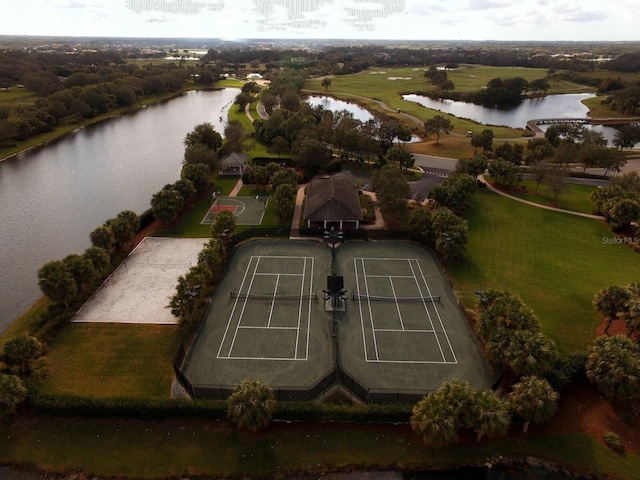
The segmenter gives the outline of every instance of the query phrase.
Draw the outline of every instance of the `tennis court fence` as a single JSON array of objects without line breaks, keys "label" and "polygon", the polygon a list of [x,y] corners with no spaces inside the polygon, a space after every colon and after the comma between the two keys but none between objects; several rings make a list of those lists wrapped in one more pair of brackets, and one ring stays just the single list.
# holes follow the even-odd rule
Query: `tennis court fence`
[{"label": "tennis court fence", "polygon": [[[337,368],[328,374],[314,385],[307,387],[272,387],[277,401],[302,401],[315,400],[336,385],[340,385],[350,394],[367,403],[415,403],[423,398],[427,392],[420,390],[376,389],[366,387],[343,369]],[[181,343],[174,358],[173,366],[177,381],[192,398],[199,399],[225,400],[233,393],[234,386],[228,385],[193,385],[183,373],[182,371],[186,357],[186,347]]]}]

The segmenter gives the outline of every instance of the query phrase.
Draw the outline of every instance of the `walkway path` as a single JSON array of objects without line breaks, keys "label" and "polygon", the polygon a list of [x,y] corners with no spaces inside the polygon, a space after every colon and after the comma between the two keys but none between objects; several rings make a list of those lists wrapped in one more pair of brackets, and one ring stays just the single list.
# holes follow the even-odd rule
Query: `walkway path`
[{"label": "walkway path", "polygon": [[479,175],[478,179],[487,186],[488,190],[498,194],[515,201],[539,208],[582,217],[604,221],[606,219],[602,216],[596,215],[562,209],[541,204],[530,201],[516,197],[500,190],[494,187],[485,180],[483,175]]}]

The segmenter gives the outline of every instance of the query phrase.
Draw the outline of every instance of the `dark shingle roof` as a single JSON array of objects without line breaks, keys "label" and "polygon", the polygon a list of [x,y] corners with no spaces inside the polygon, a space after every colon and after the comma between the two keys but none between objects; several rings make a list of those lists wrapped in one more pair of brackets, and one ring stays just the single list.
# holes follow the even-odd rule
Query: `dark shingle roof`
[{"label": "dark shingle roof", "polygon": [[234,152],[228,155],[227,155],[219,160],[218,164],[221,166],[234,167],[240,167],[245,165],[247,161],[248,155],[243,153]]},{"label": "dark shingle roof", "polygon": [[348,178],[331,176],[319,178],[311,182],[307,189],[307,197],[305,205],[305,220],[316,221],[336,221],[343,220],[350,221],[363,220],[359,197],[351,182]]}]

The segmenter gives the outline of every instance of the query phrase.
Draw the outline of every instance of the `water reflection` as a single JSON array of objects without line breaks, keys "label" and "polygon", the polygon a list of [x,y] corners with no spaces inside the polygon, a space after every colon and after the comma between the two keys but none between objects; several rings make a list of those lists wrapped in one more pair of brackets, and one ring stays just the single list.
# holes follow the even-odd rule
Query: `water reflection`
[{"label": "water reflection", "polygon": [[90,245],[89,232],[127,208],[141,213],[148,208],[151,196],[165,185],[179,179],[184,149],[182,142],[186,133],[199,123],[207,121],[213,123],[217,131],[222,134],[227,113],[239,89],[226,89],[213,92],[191,92],[178,98],[79,131],[71,136],[42,148],[0,163],[0,243],[2,250],[0,261],[0,332],[4,331],[16,317],[30,306],[40,295],[37,283],[37,271],[45,262],[61,259],[69,253],[81,253]]}]

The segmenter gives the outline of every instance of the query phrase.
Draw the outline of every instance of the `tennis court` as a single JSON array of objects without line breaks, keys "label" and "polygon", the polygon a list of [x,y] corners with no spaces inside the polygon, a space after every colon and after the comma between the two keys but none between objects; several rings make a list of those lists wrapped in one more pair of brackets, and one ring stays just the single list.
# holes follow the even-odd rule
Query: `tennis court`
[{"label": "tennis court", "polygon": [[324,311],[324,302],[318,298],[317,292],[323,288],[325,268],[330,262],[330,249],[316,242],[274,241],[252,241],[235,249],[230,267],[214,298],[210,313],[188,359],[185,374],[193,385],[204,390],[217,386],[232,386],[247,377],[258,378],[278,388],[304,389],[310,387],[334,370],[334,357],[329,333],[330,325]]},{"label": "tennis court", "polygon": [[236,196],[232,197],[226,196],[218,196],[215,193],[212,198],[212,203],[209,209],[203,218],[200,224],[213,224],[218,213],[222,211],[229,211],[235,216],[237,225],[261,225],[268,202],[268,196]]},{"label": "tennis court", "polygon": [[211,310],[182,370],[200,396],[214,396],[219,398],[246,377],[261,379],[276,389],[307,389],[333,374],[354,393],[366,399],[372,393],[388,396],[393,401],[393,394],[419,395],[437,389],[444,381],[456,379],[466,380],[474,387],[487,387],[492,384],[493,376],[451,288],[431,252],[416,244],[405,242],[350,242],[336,248],[336,274],[344,276],[344,286],[348,291],[344,311],[326,309],[323,293],[331,267],[331,248],[314,241],[253,241],[236,248],[227,273],[214,298]]}]

